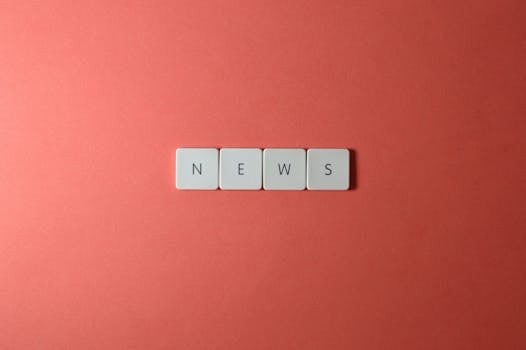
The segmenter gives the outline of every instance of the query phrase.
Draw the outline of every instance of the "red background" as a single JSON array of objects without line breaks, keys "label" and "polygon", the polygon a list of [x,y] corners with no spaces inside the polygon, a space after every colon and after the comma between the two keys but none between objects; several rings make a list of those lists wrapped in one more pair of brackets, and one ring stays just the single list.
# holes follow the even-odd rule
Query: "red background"
[{"label": "red background", "polygon": [[[1,1],[0,15],[0,349],[526,349],[526,240],[525,171],[526,7],[524,1],[189,1]],[[174,190],[174,152],[178,146],[255,147],[347,147],[356,150],[357,187],[348,192],[186,192]]]}]

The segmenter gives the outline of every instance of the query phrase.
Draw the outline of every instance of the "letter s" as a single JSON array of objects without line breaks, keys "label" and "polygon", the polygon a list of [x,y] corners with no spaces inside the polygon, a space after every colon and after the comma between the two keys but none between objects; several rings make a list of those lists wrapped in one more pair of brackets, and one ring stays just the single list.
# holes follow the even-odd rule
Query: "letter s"
[{"label": "letter s", "polygon": [[325,175],[330,175],[332,174],[332,170],[331,168],[332,164],[331,163],[327,163],[326,165],[325,163],[325,168],[327,171],[326,170]]}]

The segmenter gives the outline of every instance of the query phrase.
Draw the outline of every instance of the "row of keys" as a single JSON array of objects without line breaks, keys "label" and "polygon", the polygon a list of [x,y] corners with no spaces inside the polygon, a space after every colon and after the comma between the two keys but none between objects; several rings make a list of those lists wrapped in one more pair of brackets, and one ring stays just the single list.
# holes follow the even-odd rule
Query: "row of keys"
[{"label": "row of keys", "polygon": [[176,152],[176,188],[183,190],[214,190],[218,188],[225,190],[258,190],[262,188],[266,190],[329,190],[348,190],[350,169],[349,154],[349,149],[308,149],[278,148],[269,148],[262,150],[258,148],[223,148],[219,150],[212,148],[178,148]]}]

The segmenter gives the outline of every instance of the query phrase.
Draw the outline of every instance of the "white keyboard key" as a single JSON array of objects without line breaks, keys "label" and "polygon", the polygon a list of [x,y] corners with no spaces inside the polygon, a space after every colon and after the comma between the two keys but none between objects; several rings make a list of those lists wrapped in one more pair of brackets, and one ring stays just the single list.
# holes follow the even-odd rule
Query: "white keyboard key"
[{"label": "white keyboard key", "polygon": [[304,149],[274,149],[270,148],[263,151],[263,186],[265,190],[304,190],[306,179],[306,154]]},{"label": "white keyboard key", "polygon": [[350,171],[349,156],[349,149],[309,149],[307,152],[307,188],[310,190],[349,190],[349,175]]},{"label": "white keyboard key", "polygon": [[258,148],[224,148],[220,150],[220,188],[224,190],[257,190],[261,189],[262,183],[262,151]]},{"label": "white keyboard key", "polygon": [[214,148],[180,148],[176,150],[176,189],[205,190],[215,190],[218,186],[218,150]]}]

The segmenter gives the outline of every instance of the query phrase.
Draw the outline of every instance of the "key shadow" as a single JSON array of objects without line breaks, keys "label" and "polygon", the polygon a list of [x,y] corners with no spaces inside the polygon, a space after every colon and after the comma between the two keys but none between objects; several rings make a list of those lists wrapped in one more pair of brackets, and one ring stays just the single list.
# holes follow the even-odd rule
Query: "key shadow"
[{"label": "key shadow", "polygon": [[350,170],[349,177],[349,190],[356,190],[358,187],[358,165],[357,161],[358,159],[356,150],[352,149],[349,148],[349,163],[350,167],[349,172]]}]

